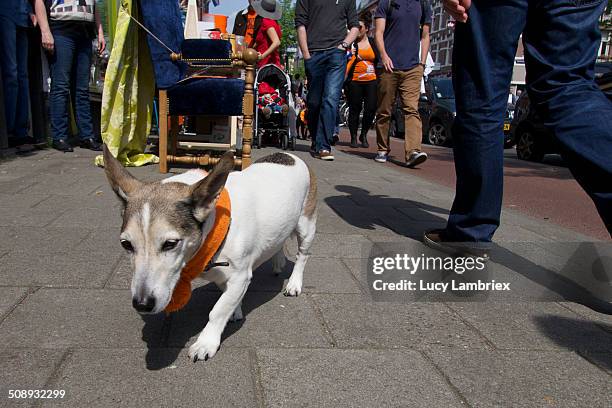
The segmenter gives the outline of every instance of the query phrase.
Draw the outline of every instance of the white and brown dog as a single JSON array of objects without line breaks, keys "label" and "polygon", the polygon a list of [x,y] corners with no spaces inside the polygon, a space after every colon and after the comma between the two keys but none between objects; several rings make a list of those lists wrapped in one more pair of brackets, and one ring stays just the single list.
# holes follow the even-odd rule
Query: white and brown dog
[{"label": "white and brown dog", "polygon": [[283,244],[293,235],[297,236],[298,252],[294,267],[285,289],[286,296],[298,296],[301,292],[304,269],[315,234],[316,224],[316,179],[309,167],[296,156],[285,153],[276,153],[258,160],[244,171],[231,172],[234,166],[233,153],[227,152],[208,175],[203,170],[193,170],[156,182],[141,182],[128,173],[104,146],[105,171],[112,188],[123,203],[123,223],[120,236],[121,243],[131,256],[134,272],[131,287],[134,308],[141,313],[157,313],[163,311],[169,303],[183,268],[199,249],[212,228],[215,218],[215,205],[222,190],[226,188],[231,201],[231,223],[224,242],[211,262],[225,262],[229,266],[217,266],[203,273],[203,278],[216,284],[223,292],[209,314],[208,322],[196,341],[189,349],[189,357],[194,361],[212,358],[219,349],[222,333],[229,319],[242,319],[241,303],[252,277],[253,270],[274,256],[274,270],[279,273],[284,264]]}]

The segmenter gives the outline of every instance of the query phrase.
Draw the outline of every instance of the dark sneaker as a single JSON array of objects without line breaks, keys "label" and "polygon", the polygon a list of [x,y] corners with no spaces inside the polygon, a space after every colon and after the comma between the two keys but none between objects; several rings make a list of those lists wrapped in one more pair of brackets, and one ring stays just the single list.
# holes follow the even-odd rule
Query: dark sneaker
[{"label": "dark sneaker", "polygon": [[90,138],[82,140],[81,139],[80,146],[81,148],[88,149],[94,151],[102,151],[102,144],[97,142],[94,138]]},{"label": "dark sneaker", "polygon": [[412,168],[426,161],[428,157],[426,153],[419,151],[413,151],[409,156],[408,160],[406,162],[406,167]]},{"label": "dark sneaker", "polygon": [[73,152],[73,147],[63,139],[58,139],[60,140],[53,140],[52,145],[53,148],[59,151],[66,152]]},{"label": "dark sneaker", "polygon": [[378,152],[377,156],[374,159],[376,162],[383,163],[387,162],[388,156],[388,154],[384,152]]},{"label": "dark sneaker", "polygon": [[318,158],[325,161],[332,161],[334,160],[334,156],[332,155],[330,151],[326,150],[320,150],[316,156]]},{"label": "dark sneaker", "polygon": [[335,146],[336,144],[339,140],[339,135],[336,133],[334,133],[332,139],[331,144],[330,142],[331,146]]},{"label": "dark sneaker", "polygon": [[467,242],[460,242],[452,241],[447,235],[446,230],[442,229],[436,229],[424,233],[423,238],[423,243],[430,248],[437,250],[452,256],[475,257],[484,258],[487,262],[489,259],[489,254],[485,246],[489,244],[487,243],[483,244]]}]

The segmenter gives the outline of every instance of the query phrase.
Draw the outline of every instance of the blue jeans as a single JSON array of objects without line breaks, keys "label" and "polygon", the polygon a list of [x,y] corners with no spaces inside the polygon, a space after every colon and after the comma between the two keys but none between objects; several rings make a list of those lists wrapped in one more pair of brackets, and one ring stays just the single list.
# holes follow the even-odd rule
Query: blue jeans
[{"label": "blue jeans", "polygon": [[554,0],[543,2],[523,0],[474,0],[468,14],[468,23],[456,25],[453,58],[453,81],[455,90],[457,114],[453,129],[455,166],[457,175],[456,194],[447,225],[447,231],[451,239],[458,241],[490,242],[500,222],[503,185],[503,119],[519,35],[523,33],[528,90],[532,104],[543,119],[545,126],[552,130],[562,147],[562,153],[576,179],[593,200],[608,230],[612,231],[612,104],[594,84],[594,64],[600,40],[598,19],[605,5],[603,0]]},{"label": "blue jeans", "polygon": [[4,98],[7,132],[17,138],[26,137],[28,132],[29,106],[29,89],[27,64],[28,60],[28,47],[27,28],[17,26],[12,19],[0,15],[0,65],[2,72],[2,81],[4,89]]},{"label": "blue jeans", "polygon": [[76,122],[80,137],[82,140],[94,137],[89,94],[90,69],[92,57],[92,40],[87,37],[76,37],[60,35],[54,35],[55,43],[55,51],[49,58],[51,78],[51,86],[49,98],[50,122],[53,140],[68,139],[69,133],[69,96],[72,96]]},{"label": "blue jeans", "polygon": [[317,152],[321,150],[331,150],[330,144],[336,124],[338,107],[346,68],[346,53],[342,50],[336,48],[328,50],[312,52],[310,60],[305,60],[305,68],[309,86],[307,102],[308,112],[308,127]]}]

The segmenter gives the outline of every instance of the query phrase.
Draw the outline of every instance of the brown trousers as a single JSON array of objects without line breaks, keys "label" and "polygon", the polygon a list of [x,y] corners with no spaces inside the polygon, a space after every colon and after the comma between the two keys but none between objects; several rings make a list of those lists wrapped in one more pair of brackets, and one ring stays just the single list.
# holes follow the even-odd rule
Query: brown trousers
[{"label": "brown trousers", "polygon": [[391,116],[396,97],[398,90],[405,122],[405,157],[407,161],[409,155],[412,151],[421,149],[422,135],[422,125],[418,110],[418,102],[420,94],[421,79],[423,78],[423,67],[419,65],[407,71],[395,71],[390,73],[383,70],[378,73],[378,103],[376,129],[377,135],[378,152],[390,152],[389,139],[389,129]]}]

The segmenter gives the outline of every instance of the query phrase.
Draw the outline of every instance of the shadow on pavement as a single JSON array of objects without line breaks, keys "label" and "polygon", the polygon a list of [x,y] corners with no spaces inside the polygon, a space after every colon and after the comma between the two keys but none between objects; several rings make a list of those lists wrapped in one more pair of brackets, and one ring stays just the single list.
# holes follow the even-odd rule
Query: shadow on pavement
[{"label": "shadow on pavement", "polygon": [[[208,315],[221,295],[220,291],[214,283],[209,283],[193,290],[190,301],[182,310],[162,318],[158,315],[142,316],[144,323],[142,331],[142,339],[147,343],[146,366],[148,370],[160,370],[173,364],[183,349],[195,341],[208,322]],[[272,271],[271,262],[266,262],[253,273],[254,277],[242,303],[242,309],[244,317],[242,321],[228,323],[222,335],[221,348],[226,339],[230,337],[241,328],[249,313],[273,299],[282,291],[284,282],[292,269],[294,263],[288,262],[282,274],[277,277]]]},{"label": "shadow on pavement", "polygon": [[[573,334],[580,332],[588,333],[593,331],[595,324],[584,320],[548,315],[550,316],[538,316],[533,319],[540,331],[559,346],[571,351],[577,351],[584,356],[605,370],[612,371],[612,354],[610,351],[610,336],[593,336],[587,339],[583,339],[577,341],[577,337]],[[604,323],[597,323],[595,326],[608,333],[612,333],[612,326]],[[593,344],[593,340],[601,340],[601,343]],[[568,333],[568,335],[560,335],[560,333]]]},{"label": "shadow on pavement", "polygon": [[[348,194],[347,196],[331,196],[324,199],[325,203],[340,217],[348,223],[358,228],[368,230],[375,230],[377,225],[389,229],[400,235],[420,240],[425,229],[444,227],[447,219],[435,214],[448,214],[448,210],[416,201],[384,195],[371,194],[368,190],[358,187],[346,185],[336,185],[335,189],[340,192]],[[395,209],[400,208],[411,214],[409,215],[384,210],[390,208]],[[347,198],[354,204],[347,205]]]}]

